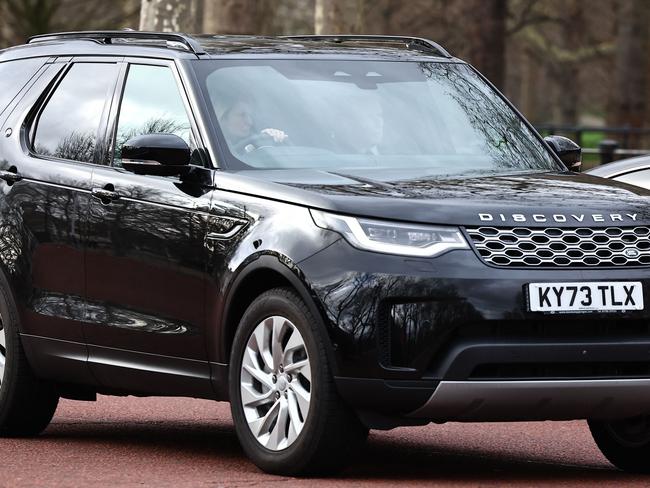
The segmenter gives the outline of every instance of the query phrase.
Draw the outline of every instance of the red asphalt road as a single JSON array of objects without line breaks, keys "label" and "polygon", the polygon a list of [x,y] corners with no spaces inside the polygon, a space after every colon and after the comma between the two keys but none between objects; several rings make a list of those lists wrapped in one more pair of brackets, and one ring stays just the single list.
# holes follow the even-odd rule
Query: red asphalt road
[{"label": "red asphalt road", "polygon": [[650,486],[650,477],[630,476],[616,470],[602,457],[592,440],[584,422],[461,424],[432,425],[397,429],[387,432],[372,431],[366,448],[352,465],[333,478],[306,480],[266,475],[247,460],[238,444],[227,404],[194,399],[134,398],[99,397],[96,403],[62,401],[52,424],[41,437],[33,439],[0,439],[0,487],[89,486],[265,486],[371,486],[598,486]]}]

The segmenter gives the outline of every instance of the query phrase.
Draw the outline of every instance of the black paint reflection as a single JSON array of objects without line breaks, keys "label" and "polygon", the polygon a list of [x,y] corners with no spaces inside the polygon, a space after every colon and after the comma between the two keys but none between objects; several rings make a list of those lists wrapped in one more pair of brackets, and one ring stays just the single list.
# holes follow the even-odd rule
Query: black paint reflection
[{"label": "black paint reflection", "polygon": [[163,317],[147,314],[141,312],[128,310],[121,306],[90,302],[86,303],[87,310],[86,321],[90,323],[102,326],[115,327],[140,332],[160,334],[198,334],[197,328],[189,324],[185,324],[181,323],[176,320],[170,320]]},{"label": "black paint reflection", "polygon": [[109,185],[120,195],[119,199],[108,202],[92,198],[88,218],[89,239],[86,260],[88,302],[100,304],[100,308],[90,307],[88,312],[90,323],[106,320],[111,327],[87,326],[86,335],[89,344],[194,359],[205,359],[205,300],[207,252],[206,235],[211,224],[209,212],[210,187],[173,178],[137,175],[118,168],[96,168],[93,177],[93,185],[100,188]]},{"label": "black paint reflection", "polygon": [[[33,309],[37,304],[37,290],[64,295],[83,296],[85,290],[84,267],[84,223],[89,197],[88,193],[76,189],[89,184],[90,172],[78,169],[68,172],[63,164],[56,176],[57,182],[46,183],[39,181],[44,179],[37,172],[32,173],[27,165],[22,165],[21,174],[35,179],[31,180],[24,179],[11,185],[0,183],[3,193],[0,229],[0,252],[5,268],[11,273],[19,303],[37,313],[31,320],[23,320],[23,331],[31,334],[83,342],[82,325],[77,316],[58,309],[63,315],[56,317],[52,315],[44,315]],[[84,174],[89,180],[83,180]]]},{"label": "black paint reflection", "polygon": [[472,305],[460,298],[453,300],[431,301],[418,301],[403,303],[397,303],[391,306],[385,320],[381,325],[388,328],[385,334],[389,335],[389,345],[386,365],[422,369],[426,368],[435,356],[440,347],[449,341],[457,328],[469,323],[477,322],[483,318]]},{"label": "black paint reflection", "polygon": [[182,324],[160,317],[127,310],[120,306],[88,301],[79,296],[41,291],[35,291],[32,307],[36,313],[48,316],[89,323],[97,325],[150,333],[165,334],[182,334],[190,332],[191,328],[188,324]]},{"label": "black paint reflection", "polygon": [[20,270],[19,260],[25,258],[22,250],[30,248],[26,241],[28,236],[21,232],[22,226],[22,219],[18,213],[13,211],[3,211],[0,217],[0,259],[5,269],[11,275],[15,275]]},{"label": "black paint reflection", "polygon": [[462,324],[482,319],[482,315],[459,295],[454,285],[445,280],[392,275],[348,272],[335,276],[332,283],[325,285],[315,285],[314,290],[324,304],[330,323],[334,324],[338,343],[343,349],[343,353],[352,355],[365,354],[379,348],[379,360],[386,366],[425,369],[436,350],[447,341],[455,328]]}]

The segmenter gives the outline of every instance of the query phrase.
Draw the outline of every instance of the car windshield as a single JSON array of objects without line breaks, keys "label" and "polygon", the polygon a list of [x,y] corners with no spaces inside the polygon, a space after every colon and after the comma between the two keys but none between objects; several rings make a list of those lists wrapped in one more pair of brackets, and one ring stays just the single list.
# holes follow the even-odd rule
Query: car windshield
[{"label": "car windshield", "polygon": [[249,60],[193,61],[194,69],[210,106],[216,136],[228,151],[223,166],[230,169],[317,169],[331,171],[350,169],[416,169],[438,174],[532,171],[553,171],[562,169],[539,139],[501,97],[468,66],[460,63],[440,62],[278,59],[272,60]]}]

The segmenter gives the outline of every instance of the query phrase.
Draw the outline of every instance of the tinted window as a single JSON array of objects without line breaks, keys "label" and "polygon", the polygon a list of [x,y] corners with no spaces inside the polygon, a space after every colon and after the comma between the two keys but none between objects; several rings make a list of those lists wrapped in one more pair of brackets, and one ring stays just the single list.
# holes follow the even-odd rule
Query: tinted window
[{"label": "tinted window", "polygon": [[93,162],[99,125],[106,100],[113,86],[116,64],[106,64],[80,63],[73,65],[55,90],[42,112],[37,122],[33,143],[34,150],[37,154],[65,159],[88,162]]},{"label": "tinted window", "polygon": [[642,187],[650,190],[650,169],[642,170],[633,172],[618,176],[615,179],[623,182]]},{"label": "tinted window", "polygon": [[44,63],[42,58],[19,60],[0,63],[0,115],[6,109],[9,104],[29,80]]},{"label": "tinted window", "polygon": [[524,171],[551,171],[561,169],[550,153],[517,113],[467,65],[453,63],[329,60],[228,60],[216,61],[202,60],[193,64],[223,138],[232,155],[226,161],[231,167],[269,169],[294,168],[313,168],[331,170],[350,168],[412,169],[429,174],[509,172]]},{"label": "tinted window", "polygon": [[140,65],[131,65],[129,70],[121,105],[118,123],[116,139],[114,164],[119,166],[121,159],[121,150],[124,143],[134,136],[155,133],[165,133],[177,135],[183,139],[192,147],[190,124],[176,81],[171,70],[167,67]]}]

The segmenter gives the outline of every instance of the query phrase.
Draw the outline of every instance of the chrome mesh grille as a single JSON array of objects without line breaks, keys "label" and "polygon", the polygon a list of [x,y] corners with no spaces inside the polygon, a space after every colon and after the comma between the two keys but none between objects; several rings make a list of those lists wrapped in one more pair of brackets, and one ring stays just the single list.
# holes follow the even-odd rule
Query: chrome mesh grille
[{"label": "chrome mesh grille", "polygon": [[591,267],[614,266],[641,266],[650,265],[650,227],[645,226],[629,227],[585,228],[552,228],[498,227],[483,226],[479,227],[467,227],[466,231],[471,238],[475,247],[484,261],[497,266],[538,267]]}]

